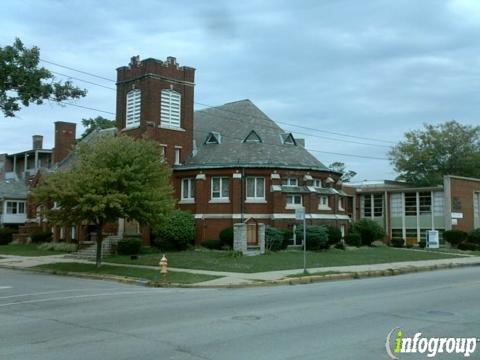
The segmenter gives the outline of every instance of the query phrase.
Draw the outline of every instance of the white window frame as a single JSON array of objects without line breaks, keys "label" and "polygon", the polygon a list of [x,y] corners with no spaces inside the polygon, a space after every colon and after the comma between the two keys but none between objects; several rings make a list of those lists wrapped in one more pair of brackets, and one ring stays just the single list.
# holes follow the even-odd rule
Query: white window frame
[{"label": "white window frame", "polygon": [[176,146],[175,151],[175,160],[174,164],[176,165],[180,165],[181,164],[180,159],[181,161],[181,148],[177,148]]},{"label": "white window frame", "polygon": [[[6,200],[5,203],[5,213],[8,215],[25,215],[26,213],[26,205],[25,201],[18,201]],[[20,212],[20,208],[24,209],[22,210],[24,211]]]},{"label": "white window frame", "polygon": [[181,128],[181,105],[182,101],[180,93],[172,89],[164,89],[161,91],[160,102],[160,127],[179,129]]},{"label": "white window frame", "polygon": [[140,126],[141,111],[141,89],[133,89],[128,92],[126,96],[126,103],[125,128],[127,129],[136,128]]},{"label": "white window frame", "polygon": [[[228,193],[230,194],[230,178],[226,177],[219,176],[215,176],[211,178],[211,198],[210,202],[229,202],[229,194],[227,197],[223,196],[223,193],[225,189],[225,185],[228,189]],[[219,189],[218,191],[214,191],[214,181],[218,179],[219,181]],[[214,192],[219,194],[219,196],[215,196]]]},{"label": "white window frame", "polygon": [[183,178],[181,184],[181,201],[184,202],[194,202],[195,200],[195,178]]},{"label": "white window frame", "polygon": [[322,184],[322,180],[317,178],[318,179],[314,179],[314,187],[318,188],[322,188],[323,187]]},{"label": "white window frame", "polygon": [[[303,196],[300,194],[290,194],[286,195],[286,209],[292,209],[299,208],[303,207]],[[298,203],[295,202],[296,197],[298,199],[300,199],[300,202]],[[289,201],[289,199],[293,200],[294,201]]]},{"label": "white window frame", "polygon": [[337,203],[338,201],[338,210],[341,211],[345,211],[343,204],[343,198],[341,197],[339,197]]},{"label": "white window frame", "polygon": [[[282,179],[282,186],[286,186],[291,187],[299,186],[298,178],[296,177],[287,177]],[[285,184],[284,182],[285,180]],[[292,181],[293,180],[295,181]]]},{"label": "white window frame", "polygon": [[[265,177],[261,177],[249,176],[247,178],[246,176],[245,186],[246,202],[265,202],[266,197],[265,188],[265,184],[266,182]],[[249,196],[248,191],[248,182],[253,180],[253,184],[254,186],[253,188],[254,196]],[[258,196],[259,192],[263,192],[263,196]],[[258,183],[263,182],[263,187]]]},{"label": "white window frame", "polygon": [[[319,199],[319,210],[331,210],[330,206],[329,205],[329,197],[326,195],[321,195]],[[327,201],[324,201],[325,200]]]}]

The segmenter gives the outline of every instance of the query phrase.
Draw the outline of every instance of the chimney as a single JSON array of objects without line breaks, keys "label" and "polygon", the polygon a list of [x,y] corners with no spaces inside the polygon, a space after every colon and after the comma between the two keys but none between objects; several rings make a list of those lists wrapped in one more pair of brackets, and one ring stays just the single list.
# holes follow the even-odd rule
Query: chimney
[{"label": "chimney", "polygon": [[75,145],[76,139],[76,123],[63,122],[59,121],[55,123],[55,142],[53,154],[53,164],[58,163],[65,159],[70,153],[73,149]]},{"label": "chimney", "polygon": [[39,150],[43,149],[43,136],[41,135],[33,135],[32,138],[32,142],[33,144],[32,149],[35,150]]}]

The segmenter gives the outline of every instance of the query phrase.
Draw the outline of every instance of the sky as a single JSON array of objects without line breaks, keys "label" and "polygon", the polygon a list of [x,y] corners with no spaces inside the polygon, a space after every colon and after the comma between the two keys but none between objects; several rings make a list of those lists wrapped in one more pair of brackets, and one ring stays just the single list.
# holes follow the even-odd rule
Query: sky
[{"label": "sky", "polygon": [[[392,179],[397,175],[388,159],[389,147],[402,140],[404,132],[422,128],[425,123],[437,124],[453,119],[465,124],[479,125],[480,90],[480,0],[339,0],[185,1],[63,1],[4,1],[0,3],[0,47],[11,45],[17,36],[28,46],[39,46],[43,66],[54,72],[58,80],[71,79],[75,84],[88,90],[88,95],[74,103],[94,110],[67,105],[47,104],[23,108],[14,119],[0,116],[0,153],[11,153],[31,149],[31,134],[44,135],[44,147],[53,148],[53,122],[58,121],[77,122],[79,135],[82,131],[81,119],[102,116],[114,119],[116,68],[127,65],[132,57],[165,59],[173,55],[179,64],[196,68],[195,109],[248,98],[287,131],[306,140],[306,147],[325,164],[340,161],[358,173],[353,181]],[[114,80],[101,79],[50,64],[51,62]]]}]

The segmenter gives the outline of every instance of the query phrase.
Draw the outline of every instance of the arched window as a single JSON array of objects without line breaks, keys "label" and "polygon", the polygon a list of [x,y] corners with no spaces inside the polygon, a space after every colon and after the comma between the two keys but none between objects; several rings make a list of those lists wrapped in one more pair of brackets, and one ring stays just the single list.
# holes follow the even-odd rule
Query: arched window
[{"label": "arched window", "polygon": [[141,99],[141,92],[138,88],[127,92],[126,111],[126,128],[134,128],[140,126]]},{"label": "arched window", "polygon": [[161,90],[161,127],[169,127],[180,128],[181,126],[180,122],[181,114],[181,94],[173,90],[167,89]]}]

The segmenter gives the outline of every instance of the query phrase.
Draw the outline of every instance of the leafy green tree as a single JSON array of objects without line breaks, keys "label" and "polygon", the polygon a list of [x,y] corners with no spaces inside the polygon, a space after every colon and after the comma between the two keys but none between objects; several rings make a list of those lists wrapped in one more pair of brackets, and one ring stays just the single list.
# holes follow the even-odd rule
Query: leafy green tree
[{"label": "leafy green tree", "polygon": [[95,118],[82,119],[82,124],[85,128],[85,130],[81,136],[82,139],[94,131],[97,130],[112,128],[116,126],[116,124],[115,120],[110,120],[102,117],[102,116],[98,116]]},{"label": "leafy green tree", "polygon": [[342,162],[334,162],[329,165],[330,169],[337,172],[342,173],[341,180],[343,182],[350,182],[353,177],[357,175],[356,171],[348,170],[346,169],[346,165]]},{"label": "leafy green tree", "polygon": [[125,136],[118,137],[105,137],[89,144],[81,144],[77,151],[77,157],[70,169],[53,173],[45,178],[44,182],[34,190],[34,197],[37,204],[57,204],[57,206],[48,210],[46,216],[53,224],[63,225],[76,224],[84,222],[96,225],[97,250],[96,259],[98,267],[101,263],[101,246],[103,239],[103,228],[105,224],[116,222],[119,217],[137,221],[142,224],[155,226],[167,216],[173,207],[172,190],[170,183],[170,170],[161,160],[161,154],[158,144],[150,140],[138,140]]},{"label": "leafy green tree", "polygon": [[444,175],[454,175],[476,177],[480,177],[480,126],[463,125],[455,121],[449,121],[439,125],[424,125],[424,129],[407,132],[404,140],[398,143],[389,153],[390,160],[396,171],[400,174],[398,179],[420,185],[437,185],[442,183]]},{"label": "leafy green tree", "polygon": [[12,46],[0,47],[0,109],[6,117],[14,117],[16,112],[20,110],[20,104],[28,107],[31,103],[42,104],[44,100],[51,100],[57,102],[84,97],[87,91],[74,86],[69,80],[63,83],[55,80],[53,74],[45,68],[39,67],[40,51],[38,47],[26,48],[20,39],[17,38]]}]

